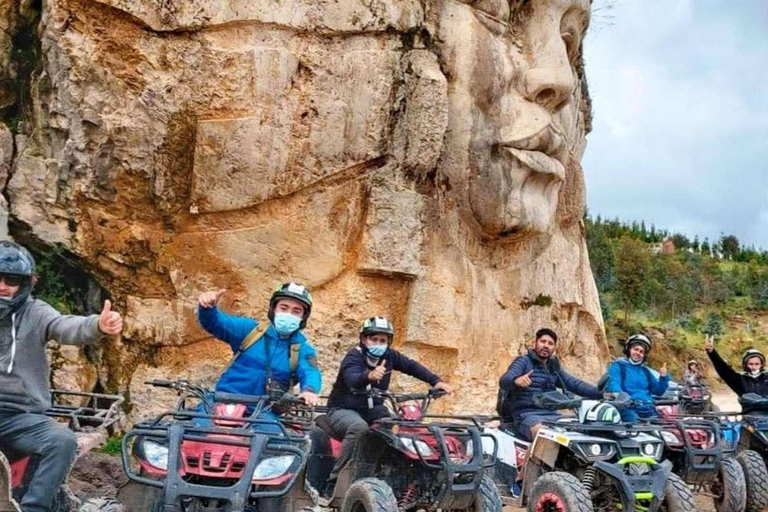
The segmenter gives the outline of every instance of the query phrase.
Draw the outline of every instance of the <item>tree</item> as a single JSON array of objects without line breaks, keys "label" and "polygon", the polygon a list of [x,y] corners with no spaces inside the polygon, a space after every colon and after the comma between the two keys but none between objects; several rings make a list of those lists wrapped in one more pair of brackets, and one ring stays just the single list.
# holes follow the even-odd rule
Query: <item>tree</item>
[{"label": "tree", "polygon": [[625,321],[628,321],[630,311],[643,307],[647,304],[648,296],[648,286],[652,265],[651,254],[647,245],[643,242],[625,235],[618,241],[615,251],[615,278],[613,290],[617,303],[625,310]]},{"label": "tree", "polygon": [[705,255],[706,256],[712,256],[712,253],[710,243],[708,239],[709,238],[705,238],[701,245],[701,253]]},{"label": "tree", "polygon": [[723,235],[720,240],[720,248],[723,258],[731,260],[739,253],[740,244],[738,239],[733,235]]},{"label": "tree", "polygon": [[684,235],[679,233],[677,233],[672,236],[672,240],[677,250],[685,250],[690,246],[690,242],[688,238]]},{"label": "tree", "polygon": [[724,326],[722,317],[718,313],[712,312],[708,315],[705,325],[702,329],[702,333],[715,337],[720,336],[724,333]]}]

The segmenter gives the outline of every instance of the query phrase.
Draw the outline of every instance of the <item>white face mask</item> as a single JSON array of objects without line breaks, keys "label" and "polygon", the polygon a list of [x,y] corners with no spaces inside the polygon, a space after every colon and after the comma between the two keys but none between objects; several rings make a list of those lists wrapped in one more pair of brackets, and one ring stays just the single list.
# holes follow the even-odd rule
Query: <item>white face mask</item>
[{"label": "white face mask", "polygon": [[756,369],[758,370],[754,370],[750,371],[750,374],[754,377],[758,376],[761,372],[763,370],[759,369]]}]

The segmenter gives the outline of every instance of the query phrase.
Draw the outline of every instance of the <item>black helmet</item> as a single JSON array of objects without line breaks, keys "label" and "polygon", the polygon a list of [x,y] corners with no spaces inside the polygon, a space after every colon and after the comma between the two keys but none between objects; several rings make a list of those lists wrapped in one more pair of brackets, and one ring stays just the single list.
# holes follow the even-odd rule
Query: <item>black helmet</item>
[{"label": "black helmet", "polygon": [[624,352],[625,356],[629,357],[630,350],[633,345],[640,344],[644,346],[645,350],[645,358],[652,349],[652,343],[650,339],[646,336],[642,334],[636,334],[629,337],[625,342],[624,348]]},{"label": "black helmet", "polygon": [[35,272],[35,264],[34,259],[30,253],[23,247],[18,244],[7,240],[4,240],[0,242],[0,274],[9,274],[32,278]]},{"label": "black helmet", "polygon": [[269,320],[274,322],[274,310],[277,303],[280,299],[292,299],[298,301],[304,305],[305,309],[300,328],[303,329],[310,315],[312,307],[312,298],[308,289],[304,286],[293,282],[289,282],[278,286],[274,290],[270,300],[268,315]]},{"label": "black helmet", "polygon": [[367,336],[375,334],[384,334],[388,336],[390,343],[394,336],[394,326],[387,318],[379,316],[371,317],[363,321],[360,331],[360,337],[361,339]]},{"label": "black helmet", "polygon": [[749,349],[743,354],[742,361],[742,367],[743,371],[748,372],[747,366],[747,362],[750,358],[757,357],[761,360],[761,367],[765,367],[766,358],[762,352],[756,349]]}]

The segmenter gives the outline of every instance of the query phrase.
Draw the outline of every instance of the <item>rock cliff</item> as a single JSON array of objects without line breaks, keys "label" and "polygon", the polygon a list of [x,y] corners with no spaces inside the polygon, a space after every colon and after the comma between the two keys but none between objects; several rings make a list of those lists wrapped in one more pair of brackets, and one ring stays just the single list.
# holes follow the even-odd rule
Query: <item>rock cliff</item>
[{"label": "rock cliff", "polygon": [[[311,288],[316,304],[306,332],[319,350],[327,390],[344,353],[355,344],[359,322],[367,316],[386,315],[396,323],[396,347],[460,386],[451,410],[491,412],[499,376],[540,326],[550,326],[561,334],[560,354],[574,373],[595,379],[608,355],[599,304],[583,237],[584,177],[580,163],[590,125],[590,110],[581,51],[589,20],[589,0],[506,2],[483,0],[291,0],[277,3],[266,0],[46,0],[6,3],[0,45],[3,92],[15,121],[0,129],[0,172],[12,236],[39,249],[57,248],[101,285],[126,314],[127,331],[121,341],[109,343],[97,367],[75,352],[59,353],[59,371],[78,374],[69,384],[129,391],[135,419],[161,405],[143,384],[147,378],[180,376],[212,381],[232,355],[227,346],[207,336],[196,324],[195,303],[200,291],[226,287],[222,309],[266,320],[267,299],[275,284],[295,279]],[[21,76],[16,37],[33,20],[27,76]],[[417,386],[402,377],[399,386]]]}]

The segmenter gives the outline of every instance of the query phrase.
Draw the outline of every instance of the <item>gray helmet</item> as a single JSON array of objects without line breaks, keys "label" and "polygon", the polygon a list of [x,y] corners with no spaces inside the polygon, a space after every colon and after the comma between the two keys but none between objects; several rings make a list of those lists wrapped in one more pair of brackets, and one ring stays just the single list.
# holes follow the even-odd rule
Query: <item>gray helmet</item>
[{"label": "gray helmet", "polygon": [[754,349],[749,349],[743,354],[742,361],[742,367],[743,371],[748,372],[747,365],[748,360],[754,357],[758,357],[761,361],[761,368],[764,368],[765,366],[766,359],[764,355],[760,350]]},{"label": "gray helmet", "polygon": [[18,244],[7,240],[0,241],[0,274],[7,274],[30,278],[34,276],[35,272],[35,264],[34,259],[30,253],[23,247]]},{"label": "gray helmet", "polygon": [[629,353],[632,346],[638,344],[642,345],[645,349],[645,358],[652,349],[652,343],[650,339],[646,336],[642,334],[636,334],[629,337],[625,342],[624,350],[624,354],[629,358]]},{"label": "gray helmet", "polygon": [[362,338],[374,334],[384,334],[389,336],[390,342],[394,335],[394,326],[387,318],[379,316],[371,317],[367,319],[362,323],[360,331],[360,338]]}]

